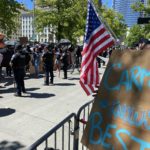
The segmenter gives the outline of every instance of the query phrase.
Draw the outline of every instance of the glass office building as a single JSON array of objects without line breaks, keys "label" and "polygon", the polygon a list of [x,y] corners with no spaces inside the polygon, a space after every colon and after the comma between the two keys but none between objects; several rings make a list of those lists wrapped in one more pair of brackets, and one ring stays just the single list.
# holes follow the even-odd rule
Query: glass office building
[{"label": "glass office building", "polygon": [[[125,22],[126,23],[128,27],[130,27],[138,23],[137,22],[138,17],[140,17],[141,13],[137,12],[134,11],[131,7],[131,5],[137,1],[139,0],[113,0],[113,9],[118,12],[120,13],[124,16]],[[148,0],[141,0],[146,6],[147,1]]]}]

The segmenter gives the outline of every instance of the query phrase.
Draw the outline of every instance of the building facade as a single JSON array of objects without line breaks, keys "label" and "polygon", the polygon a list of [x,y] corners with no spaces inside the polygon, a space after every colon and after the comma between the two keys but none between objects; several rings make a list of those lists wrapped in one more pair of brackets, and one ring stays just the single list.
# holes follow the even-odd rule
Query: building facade
[{"label": "building facade", "polygon": [[[133,25],[137,24],[138,17],[142,16],[141,15],[141,13],[137,12],[134,11],[131,7],[131,5],[138,1],[139,0],[113,0],[113,9],[118,12],[122,14],[124,16],[125,22],[126,23],[128,27],[132,27]],[[147,4],[147,0],[141,0],[141,3],[142,1],[145,5]]]},{"label": "building facade", "polygon": [[56,42],[56,38],[54,28],[52,26],[46,27],[43,29],[43,32],[38,32],[40,33],[35,32],[35,27],[33,26],[35,26],[33,21],[34,17],[32,13],[26,12],[22,12],[21,17],[21,36],[23,37],[27,37],[28,39],[29,40],[41,42],[54,42],[54,43]]},{"label": "building facade", "polygon": [[27,37],[30,41],[33,37],[33,15],[29,13],[23,12],[21,15],[21,36],[23,37]]}]

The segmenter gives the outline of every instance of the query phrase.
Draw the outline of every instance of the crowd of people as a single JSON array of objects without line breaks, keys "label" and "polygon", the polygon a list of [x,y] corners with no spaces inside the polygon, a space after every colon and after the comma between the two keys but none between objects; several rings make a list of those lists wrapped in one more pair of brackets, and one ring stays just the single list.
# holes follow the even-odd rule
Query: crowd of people
[{"label": "crowd of people", "polygon": [[[0,81],[1,83],[1,79],[5,76],[2,73],[2,68],[6,66],[6,71],[5,75],[8,76],[13,76],[15,80],[16,86],[16,91],[15,96],[21,96],[22,92],[24,93],[26,92],[24,82],[24,78],[27,72],[34,75],[34,78],[39,78],[39,75],[41,72],[44,73],[44,85],[54,85],[54,69],[57,73],[57,75],[60,79],[60,71],[62,68],[64,75],[64,79],[68,79],[68,67],[73,66],[71,73],[73,73],[75,67],[80,68],[81,59],[82,59],[81,55],[82,47],[79,46],[75,48],[71,46],[57,46],[45,45],[37,44],[33,46],[28,45],[24,46],[19,44],[14,47],[9,45],[3,49],[0,53]],[[137,48],[136,49],[140,50],[150,45],[150,41],[148,40],[141,40],[138,44]],[[114,49],[107,49],[109,50],[102,52],[101,56],[105,57],[109,57]],[[101,61],[98,57],[97,61],[100,68],[102,63],[105,64],[105,63],[102,59]]]},{"label": "crowd of people", "polygon": [[11,76],[13,75],[16,85],[16,91],[15,96],[21,96],[23,91],[24,94],[26,92],[24,82],[24,78],[27,72],[34,75],[34,78],[39,78],[39,75],[41,72],[44,73],[44,85],[54,85],[54,69],[57,73],[57,75],[60,79],[60,71],[62,68],[64,75],[64,79],[68,79],[68,69],[71,64],[76,63],[74,60],[76,60],[80,59],[81,55],[81,49],[77,48],[75,49],[71,46],[55,46],[53,47],[49,45],[45,45],[37,44],[33,46],[28,45],[24,46],[19,44],[14,47],[10,46],[7,46],[4,51],[4,52],[0,53],[0,81],[3,77],[4,79],[4,74],[2,74],[2,68],[6,66],[6,71],[5,75],[7,76]]}]

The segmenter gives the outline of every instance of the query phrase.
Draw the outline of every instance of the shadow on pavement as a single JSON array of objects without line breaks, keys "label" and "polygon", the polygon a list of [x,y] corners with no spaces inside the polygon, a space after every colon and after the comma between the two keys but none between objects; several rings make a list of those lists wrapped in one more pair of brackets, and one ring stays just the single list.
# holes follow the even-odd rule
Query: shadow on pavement
[{"label": "shadow on pavement", "polygon": [[13,84],[14,82],[14,78],[12,77],[6,77],[2,79],[1,82],[1,83],[5,83],[4,86],[9,86]]},{"label": "shadow on pavement", "polygon": [[[15,81],[13,76],[9,77],[6,77],[2,79],[1,78],[1,83],[5,83],[4,86],[9,86],[13,84],[14,84]],[[38,78],[34,78],[36,77],[33,75],[29,75],[31,76],[25,76],[24,80],[35,79],[37,79],[43,78],[43,75],[39,75],[39,77]]]},{"label": "shadow on pavement", "polygon": [[[16,92],[16,88],[9,88],[7,89],[3,89],[2,88],[1,93],[15,93]],[[27,91],[35,91],[41,88],[26,88]]]},{"label": "shadow on pavement", "polygon": [[4,86],[0,86],[0,89],[7,88]]},{"label": "shadow on pavement", "polygon": [[80,80],[80,78],[70,78],[67,80]]},{"label": "shadow on pavement", "polygon": [[26,88],[26,91],[35,91],[41,89],[39,88]]},{"label": "shadow on pavement", "polygon": [[24,147],[25,146],[20,143],[16,141],[12,142],[7,141],[5,140],[6,141],[1,141],[0,144],[0,150],[18,150]]},{"label": "shadow on pavement", "polygon": [[59,86],[73,86],[77,84],[72,83],[57,83],[54,85]]},{"label": "shadow on pavement", "polygon": [[27,93],[26,95],[22,95],[22,97],[27,97],[39,99],[48,98],[56,96],[55,94],[41,93]]},{"label": "shadow on pavement", "polygon": [[15,88],[9,88],[7,89],[3,89],[2,88],[1,93],[14,93],[15,92]]},{"label": "shadow on pavement", "polygon": [[32,75],[26,75],[24,79],[25,80],[32,79],[39,79],[44,77],[45,76],[41,74],[37,77],[39,78],[36,78],[34,74],[30,74]]},{"label": "shadow on pavement", "polygon": [[17,111],[15,109],[7,108],[0,108],[0,117],[4,117],[10,115],[11,115]]}]

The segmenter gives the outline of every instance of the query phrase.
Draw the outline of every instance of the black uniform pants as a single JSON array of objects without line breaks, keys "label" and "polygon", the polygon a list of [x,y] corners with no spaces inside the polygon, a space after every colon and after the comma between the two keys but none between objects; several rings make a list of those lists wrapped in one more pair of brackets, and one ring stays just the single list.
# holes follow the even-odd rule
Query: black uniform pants
[{"label": "black uniform pants", "polygon": [[67,79],[67,73],[68,65],[64,65],[63,67],[64,75],[64,79]]},{"label": "black uniform pants", "polygon": [[48,85],[49,85],[49,74],[50,76],[50,83],[53,84],[54,75],[53,74],[53,67],[45,67],[45,84]]},{"label": "black uniform pants", "polygon": [[14,71],[14,77],[16,84],[17,94],[21,95],[21,92],[25,92],[25,88],[24,81],[25,72],[24,68],[19,69],[21,68],[17,69],[12,70]]},{"label": "black uniform pants", "polygon": [[7,76],[11,76],[11,66],[7,66],[6,68],[6,72]]}]

